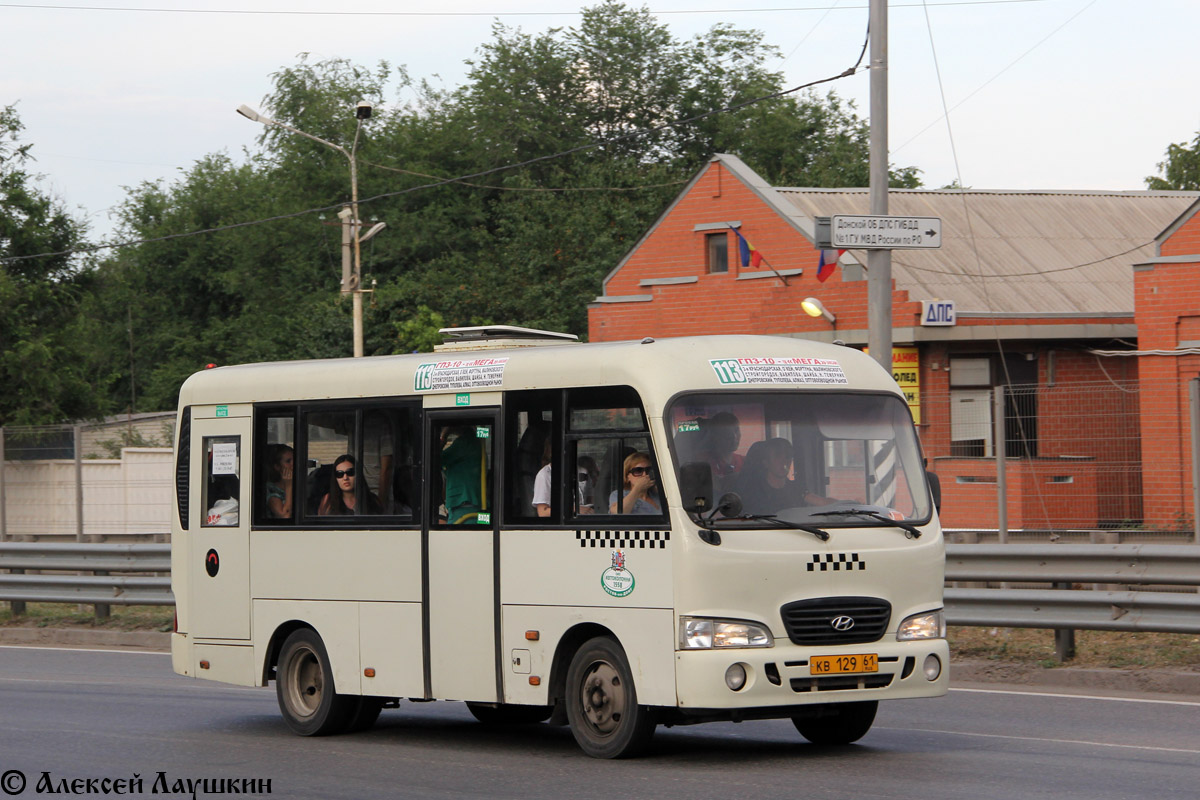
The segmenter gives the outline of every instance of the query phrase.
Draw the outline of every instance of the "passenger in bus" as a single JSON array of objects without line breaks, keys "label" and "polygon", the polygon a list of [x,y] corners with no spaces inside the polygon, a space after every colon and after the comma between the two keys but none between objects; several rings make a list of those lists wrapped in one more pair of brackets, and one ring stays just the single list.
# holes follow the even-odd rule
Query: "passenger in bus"
[{"label": "passenger in bus", "polygon": [[577,472],[579,491],[580,514],[590,514],[595,512],[596,493],[599,475],[599,467],[593,458],[587,455],[579,457]]},{"label": "passenger in bus", "polygon": [[656,484],[649,454],[642,452],[634,452],[625,459],[623,465],[623,492],[619,501],[617,489],[610,494],[610,514],[661,514],[661,505],[656,490]]},{"label": "passenger in bus", "polygon": [[455,428],[447,428],[443,433],[443,447],[440,460],[444,477],[446,520],[449,524],[472,523],[479,512],[484,511],[484,478],[483,471],[485,455],[483,440],[478,439],[476,427],[468,425]]},{"label": "passenger in bus", "polygon": [[[579,514],[595,514],[594,497],[596,480],[598,469],[594,460],[586,455],[579,458],[577,474],[577,497]],[[549,517],[551,513],[551,480],[550,445],[547,441],[544,457],[545,463],[535,478],[534,491],[532,503],[538,517]]]},{"label": "passenger in bus", "polygon": [[380,514],[382,509],[374,494],[367,489],[364,494],[364,508],[358,509],[356,461],[352,455],[346,454],[334,460],[330,491],[324,496],[318,509],[318,515],[335,515]]},{"label": "passenger in bus", "polygon": [[538,517],[549,517],[551,513],[551,466],[552,454],[551,441],[548,436],[544,442],[541,457],[541,466],[534,479],[532,502],[533,507]]},{"label": "passenger in bus", "polygon": [[363,422],[362,476],[368,489],[375,492],[384,508],[392,508],[393,442],[394,435],[391,421],[387,413],[381,410],[370,410],[364,413]]},{"label": "passenger in bus", "polygon": [[702,457],[708,460],[718,493],[733,483],[734,476],[744,467],[744,457],[737,452],[741,440],[740,423],[737,417],[731,412],[719,412],[703,423],[704,441]]},{"label": "passenger in bus", "polygon": [[771,515],[784,509],[805,505],[823,505],[833,501],[802,489],[800,482],[793,480],[793,445],[785,438],[774,438],[761,442],[757,442],[750,447],[742,470],[738,477],[735,490],[742,500],[744,513],[750,514]]},{"label": "passenger in bus", "polygon": [[290,519],[293,513],[294,467],[294,449],[286,444],[271,444],[268,449],[268,478],[266,486],[266,510],[268,518]]}]

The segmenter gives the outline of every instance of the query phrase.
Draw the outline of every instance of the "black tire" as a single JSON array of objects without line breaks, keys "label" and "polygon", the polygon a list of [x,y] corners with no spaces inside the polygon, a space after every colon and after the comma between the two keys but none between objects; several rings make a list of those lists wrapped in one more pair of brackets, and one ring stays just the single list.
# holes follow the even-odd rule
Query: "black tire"
[{"label": "black tire", "polygon": [[381,712],[386,699],[382,697],[364,696],[352,698],[352,704],[353,710],[349,717],[345,730],[349,732],[358,732],[370,730],[376,722]]},{"label": "black tire", "polygon": [[335,734],[345,729],[356,709],[356,697],[337,694],[328,657],[321,638],[312,629],[302,628],[289,635],[281,649],[276,672],[276,686],[278,703],[285,722],[294,733],[305,736],[317,736]]},{"label": "black tire", "polygon": [[549,718],[552,711],[552,707],[508,704],[496,706],[467,702],[467,707],[473,716],[481,723],[492,725],[532,724],[543,722]]},{"label": "black tire", "polygon": [[813,706],[806,713],[795,716],[791,719],[799,732],[806,740],[818,745],[845,745],[856,741],[866,734],[872,726],[878,707],[878,701],[862,701],[864,702],[843,703]]},{"label": "black tire", "polygon": [[583,751],[593,758],[620,758],[634,756],[644,749],[654,733],[655,721],[652,709],[638,704],[637,692],[624,650],[613,640],[606,637],[597,637],[585,643],[574,655],[567,673],[565,696],[567,715],[573,735]]}]

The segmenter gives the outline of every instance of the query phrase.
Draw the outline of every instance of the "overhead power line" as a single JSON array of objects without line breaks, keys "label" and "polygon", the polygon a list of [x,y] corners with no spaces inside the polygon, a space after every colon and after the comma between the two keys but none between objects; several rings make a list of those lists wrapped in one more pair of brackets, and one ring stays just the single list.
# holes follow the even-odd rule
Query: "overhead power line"
[{"label": "overhead power line", "polygon": [[[624,192],[639,191],[680,185],[688,181],[683,179],[653,184],[649,184],[627,187],[513,187],[471,183],[463,180],[453,179],[446,179],[458,184],[471,187],[491,190],[515,192]],[[443,180],[443,176],[434,175],[376,163],[360,159],[360,163],[383,170],[437,180]]]}]

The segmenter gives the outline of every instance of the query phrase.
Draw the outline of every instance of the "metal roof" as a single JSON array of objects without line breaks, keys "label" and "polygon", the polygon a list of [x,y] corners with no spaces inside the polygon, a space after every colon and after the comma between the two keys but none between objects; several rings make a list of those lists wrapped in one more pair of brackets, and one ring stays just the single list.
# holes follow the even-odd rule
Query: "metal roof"
[{"label": "metal roof", "polygon": [[[958,313],[1086,315],[1132,314],[1134,307],[1132,265],[1157,256],[1155,239],[1200,197],[1199,192],[995,191],[969,190],[890,190],[889,215],[941,217],[943,240],[940,250],[893,250],[893,276],[897,289],[907,290],[912,300],[954,299]],[[782,204],[790,204],[784,213],[810,219],[816,216],[869,213],[868,189],[777,188],[772,189]],[[866,251],[851,251],[857,262],[866,264]]]}]

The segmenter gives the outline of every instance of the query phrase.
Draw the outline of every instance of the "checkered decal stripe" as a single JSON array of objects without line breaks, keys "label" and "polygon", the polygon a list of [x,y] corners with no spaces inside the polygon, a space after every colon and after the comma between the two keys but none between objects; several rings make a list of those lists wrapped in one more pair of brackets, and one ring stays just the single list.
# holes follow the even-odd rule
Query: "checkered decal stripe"
[{"label": "checkered decal stripe", "polygon": [[670,538],[670,531],[594,531],[576,530],[576,537],[581,547],[617,548],[624,549],[665,548]]},{"label": "checkered decal stripe", "polygon": [[830,554],[814,554],[811,561],[807,566],[808,572],[817,571],[865,570],[866,566],[865,561],[861,561],[857,553],[848,554],[844,553]]}]

